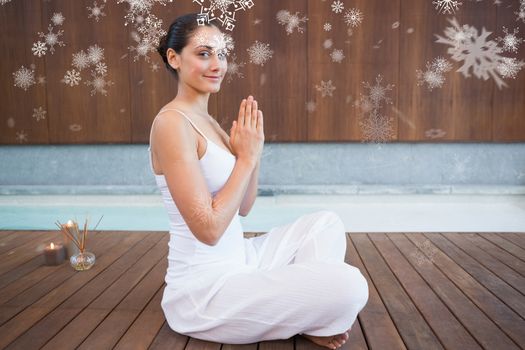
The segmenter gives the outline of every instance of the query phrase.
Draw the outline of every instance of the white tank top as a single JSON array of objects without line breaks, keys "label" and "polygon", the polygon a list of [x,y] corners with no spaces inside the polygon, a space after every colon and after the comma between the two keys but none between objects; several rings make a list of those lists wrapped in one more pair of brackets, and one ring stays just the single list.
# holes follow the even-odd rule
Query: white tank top
[{"label": "white tank top", "polygon": [[[149,146],[150,166],[158,187],[162,195],[164,205],[168,213],[170,238],[169,242],[168,267],[165,279],[168,286],[175,289],[182,286],[188,287],[195,283],[201,284],[211,282],[222,275],[226,271],[230,271],[236,267],[246,267],[246,257],[243,230],[237,210],[228,227],[215,246],[209,246],[199,241],[190,230],[175,204],[169,190],[164,175],[155,174],[152,161],[151,146]],[[183,115],[207,141],[206,152],[199,161],[201,166],[202,173],[206,181],[209,192],[214,196],[221,189],[228,179],[235,165],[236,157],[216,144],[205,136],[193,122],[181,110],[173,109]],[[158,114],[165,112],[172,109],[163,109]],[[177,187],[171,189],[177,192]]]}]

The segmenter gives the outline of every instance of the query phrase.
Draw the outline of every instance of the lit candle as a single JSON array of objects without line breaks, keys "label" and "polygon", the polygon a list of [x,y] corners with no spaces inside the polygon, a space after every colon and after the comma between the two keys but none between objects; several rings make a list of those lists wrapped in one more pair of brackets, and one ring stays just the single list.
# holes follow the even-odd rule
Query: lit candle
[{"label": "lit candle", "polygon": [[62,244],[58,244],[50,243],[50,245],[45,246],[44,251],[45,261],[46,265],[58,265],[64,262],[65,256],[65,250],[63,245]]}]

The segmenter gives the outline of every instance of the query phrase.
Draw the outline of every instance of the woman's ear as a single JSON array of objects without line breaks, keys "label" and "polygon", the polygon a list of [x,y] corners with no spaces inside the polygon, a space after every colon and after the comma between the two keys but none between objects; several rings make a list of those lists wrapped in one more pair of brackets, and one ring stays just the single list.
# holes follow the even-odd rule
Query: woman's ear
[{"label": "woman's ear", "polygon": [[172,48],[168,48],[166,53],[168,62],[173,69],[178,70],[178,69],[180,65],[180,55],[177,54]]}]

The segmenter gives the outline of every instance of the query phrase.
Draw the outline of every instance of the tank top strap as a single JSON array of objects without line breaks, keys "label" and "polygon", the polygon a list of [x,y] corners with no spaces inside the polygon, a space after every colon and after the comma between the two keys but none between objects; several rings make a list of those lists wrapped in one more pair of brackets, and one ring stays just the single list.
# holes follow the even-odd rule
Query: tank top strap
[{"label": "tank top strap", "polygon": [[161,110],[158,114],[160,114],[166,111],[173,110],[178,112],[184,116],[192,125],[207,141],[208,139],[205,135],[195,124],[185,113],[178,109],[163,109],[165,110]]}]

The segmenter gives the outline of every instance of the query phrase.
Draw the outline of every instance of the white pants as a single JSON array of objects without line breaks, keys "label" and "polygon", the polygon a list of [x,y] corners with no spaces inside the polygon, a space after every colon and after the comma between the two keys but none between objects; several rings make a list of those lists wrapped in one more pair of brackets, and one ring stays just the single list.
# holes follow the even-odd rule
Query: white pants
[{"label": "white pants", "polygon": [[249,272],[242,272],[229,277],[221,288],[207,304],[205,309],[191,320],[195,322],[195,317],[202,317],[202,324],[208,325],[196,331],[188,331],[183,334],[199,339],[228,344],[240,344],[253,343],[266,340],[287,339],[301,333],[320,336],[327,336],[342,333],[350,329],[358,314],[368,301],[368,284],[359,269],[344,262],[347,241],[344,226],[339,216],[334,212],[323,210],[301,216],[290,224],[272,228],[268,233],[252,238],[244,238],[248,264],[257,268]]}]

